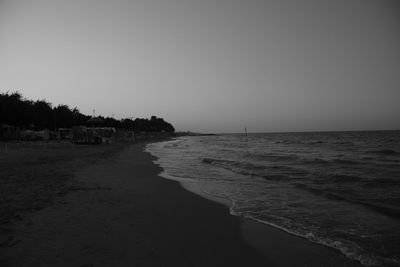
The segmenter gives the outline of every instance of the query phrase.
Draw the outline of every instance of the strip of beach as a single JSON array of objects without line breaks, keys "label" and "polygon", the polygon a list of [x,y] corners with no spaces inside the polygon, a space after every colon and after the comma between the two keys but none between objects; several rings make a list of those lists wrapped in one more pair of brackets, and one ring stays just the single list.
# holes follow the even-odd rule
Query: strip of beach
[{"label": "strip of beach", "polygon": [[[361,266],[356,262],[348,259],[338,251],[313,243],[275,228],[229,214],[229,207],[188,191],[177,182],[160,177],[162,169],[152,162],[156,159],[144,150],[146,143],[122,144],[68,148],[69,157],[63,156],[57,162],[57,153],[48,148],[41,150],[41,156],[35,156],[33,163],[27,151],[23,160],[11,150],[2,153],[1,177],[0,181],[3,188],[0,256],[0,266],[188,266]],[[21,203],[7,194],[5,187],[18,188],[18,183],[12,183],[11,179],[20,179],[20,197],[25,200]],[[39,171],[41,164],[51,166],[51,170]],[[30,188],[31,195],[27,196],[27,190],[23,187]],[[32,181],[39,178],[41,186]],[[12,158],[15,166],[24,165],[13,169]]]}]

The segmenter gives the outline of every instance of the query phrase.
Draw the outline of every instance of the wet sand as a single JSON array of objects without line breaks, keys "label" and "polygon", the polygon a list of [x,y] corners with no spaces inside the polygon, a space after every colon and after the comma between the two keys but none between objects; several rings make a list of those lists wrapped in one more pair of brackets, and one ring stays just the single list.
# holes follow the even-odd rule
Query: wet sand
[{"label": "wet sand", "polygon": [[7,266],[359,266],[355,262],[348,260],[338,252],[267,226],[230,215],[226,206],[204,198],[186,190],[178,183],[157,176],[163,170],[153,163],[154,157],[143,151],[144,144],[136,144],[127,147],[114,157],[100,159],[93,164],[76,172],[71,182],[75,189],[69,192],[47,207],[32,213],[16,225],[13,245],[0,247],[0,266]]}]

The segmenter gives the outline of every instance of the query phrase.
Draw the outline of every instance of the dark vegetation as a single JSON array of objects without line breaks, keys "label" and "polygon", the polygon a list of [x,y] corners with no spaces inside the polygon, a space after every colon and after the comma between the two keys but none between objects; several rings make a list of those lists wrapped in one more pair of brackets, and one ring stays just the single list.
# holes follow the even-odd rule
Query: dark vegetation
[{"label": "dark vegetation", "polygon": [[[39,131],[46,129],[53,131],[62,128],[70,128],[74,126],[87,126],[91,116],[83,114],[76,108],[72,109],[66,105],[53,106],[45,100],[34,101],[23,98],[19,92],[13,93],[0,93],[0,139],[7,142],[0,142],[0,249],[13,246],[18,241],[15,237],[16,226],[26,219],[27,214],[40,210],[49,205],[56,202],[64,204],[62,197],[72,191],[93,190],[107,190],[109,188],[89,187],[72,179],[76,171],[97,161],[106,160],[121,150],[125,148],[127,144],[132,144],[132,139],[124,139],[122,134],[116,141],[102,146],[95,146],[85,145],[77,146],[72,142],[13,142],[13,140],[27,140],[15,136],[4,138],[5,131],[26,132],[30,130]],[[132,131],[136,132],[134,142],[146,141],[150,138],[164,138],[171,135],[162,133],[160,134],[151,132],[174,132],[174,127],[162,119],[154,116],[149,119],[127,119],[117,120],[113,118],[100,116],[102,123],[97,126],[118,128],[120,134]],[[3,266],[2,261],[0,256],[0,266]]]},{"label": "dark vegetation", "polygon": [[[59,128],[70,128],[75,125],[86,125],[91,116],[82,114],[76,107],[72,109],[66,105],[59,105],[53,108],[52,104],[44,100],[40,100],[34,101],[23,98],[21,94],[17,92],[11,93],[0,93],[0,124],[6,124],[25,129],[43,130],[44,129],[55,130]],[[163,119],[153,116],[149,119],[137,118],[134,120],[128,118],[119,120],[113,118],[98,116],[103,120],[102,127],[113,127],[119,129],[131,130],[135,132],[175,132],[174,127]]]}]

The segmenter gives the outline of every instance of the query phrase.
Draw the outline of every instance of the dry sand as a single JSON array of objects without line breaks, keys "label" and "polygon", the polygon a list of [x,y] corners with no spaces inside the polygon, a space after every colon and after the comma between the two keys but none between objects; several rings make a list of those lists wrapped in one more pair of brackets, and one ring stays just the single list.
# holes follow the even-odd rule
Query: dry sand
[{"label": "dry sand", "polygon": [[0,248],[0,266],[359,266],[354,262],[350,261],[338,252],[293,236],[276,229],[230,215],[227,207],[203,198],[184,189],[176,182],[164,179],[157,175],[163,170],[152,163],[153,157],[143,151],[143,144],[136,144],[128,147],[114,157],[101,159],[89,166],[77,171],[71,183],[75,189],[64,195],[50,205],[27,216],[17,224],[12,245]]},{"label": "dry sand", "polygon": [[53,142],[46,144],[39,142],[0,142],[0,248],[4,246],[9,246],[13,242],[12,238],[14,229],[16,224],[25,218],[27,214],[40,210],[56,201],[67,193],[76,190],[80,189],[71,182],[76,171],[94,163],[98,160],[107,158],[113,156],[128,144],[122,142],[110,145],[96,146],[83,145],[75,146],[68,142]]}]

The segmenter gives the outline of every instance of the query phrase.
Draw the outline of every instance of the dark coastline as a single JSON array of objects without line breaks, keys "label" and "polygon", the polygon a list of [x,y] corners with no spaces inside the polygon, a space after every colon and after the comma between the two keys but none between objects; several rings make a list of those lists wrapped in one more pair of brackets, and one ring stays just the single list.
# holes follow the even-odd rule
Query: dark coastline
[{"label": "dark coastline", "polygon": [[143,151],[145,143],[129,146],[116,156],[101,160],[75,174],[74,183],[87,190],[77,190],[66,195],[58,202],[33,214],[18,226],[15,239],[18,241],[12,246],[1,249],[0,266],[360,266],[355,262],[347,259],[337,251],[321,246],[271,227],[230,215],[227,207],[183,189],[179,183],[158,177],[162,169],[153,163],[155,157]]},{"label": "dark coastline", "polygon": [[100,161],[78,172],[74,177],[75,183],[89,190],[77,190],[64,196],[63,200],[33,214],[17,227],[14,246],[1,248],[1,266],[245,266],[269,266],[264,257],[244,242],[240,233],[240,219],[229,215],[225,207],[184,190],[178,183],[159,178],[158,174],[162,169],[151,162],[155,158],[143,151],[144,144],[137,144],[128,147],[116,157]]},{"label": "dark coastline", "polygon": [[[267,260],[269,266],[308,266],[312,267],[325,266],[356,266],[361,267],[363,265],[356,261],[350,259],[337,250],[317,243],[312,242],[302,237],[294,235],[283,230],[248,218],[232,216],[240,219],[240,228],[242,236],[245,242],[250,245],[262,254]],[[205,193],[192,185],[181,184],[185,189],[203,197],[204,199],[213,201],[225,207],[225,212],[230,213],[229,209],[231,205],[230,200],[212,196]],[[168,180],[172,179],[167,177]]]}]

